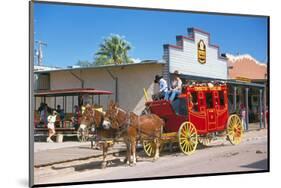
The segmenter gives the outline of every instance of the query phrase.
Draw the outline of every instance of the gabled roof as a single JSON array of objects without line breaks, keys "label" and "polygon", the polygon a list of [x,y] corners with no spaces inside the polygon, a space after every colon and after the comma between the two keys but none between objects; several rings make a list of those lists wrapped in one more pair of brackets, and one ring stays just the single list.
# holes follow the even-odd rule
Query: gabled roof
[{"label": "gabled roof", "polygon": [[115,65],[104,65],[88,67],[82,67],[66,68],[62,68],[50,70],[37,70],[33,72],[38,73],[51,72],[68,71],[82,70],[97,69],[103,69],[116,68],[120,67],[119,68],[129,67],[140,66],[156,64],[164,64],[166,63],[162,60],[145,60],[138,63],[125,64]]}]

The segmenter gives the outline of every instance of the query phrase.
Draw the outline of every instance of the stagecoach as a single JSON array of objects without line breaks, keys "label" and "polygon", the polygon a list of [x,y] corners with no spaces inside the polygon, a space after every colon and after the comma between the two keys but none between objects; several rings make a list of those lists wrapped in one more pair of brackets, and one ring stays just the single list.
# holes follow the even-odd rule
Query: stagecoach
[{"label": "stagecoach", "polygon": [[[227,138],[231,144],[235,145],[241,142],[243,134],[243,129],[241,120],[237,114],[230,113],[228,103],[228,94],[227,85],[223,83],[211,84],[195,84],[184,87],[182,94],[177,97],[177,99],[172,102],[166,100],[146,101],[146,112],[155,114],[162,118],[165,122],[163,133],[161,137],[161,147],[166,143],[177,142],[181,151],[185,154],[190,155],[196,150],[198,143],[205,145],[209,145],[212,140],[220,137]],[[150,140],[145,140],[143,143],[144,150],[147,155],[151,157],[155,155],[155,143]]]},{"label": "stagecoach", "polygon": [[[43,103],[48,105],[48,112],[46,116],[50,114],[52,110],[56,110],[58,103],[64,111],[64,120],[61,119],[58,114],[55,125],[56,132],[65,135],[76,135],[79,141],[83,142],[88,140],[90,136],[91,130],[79,127],[83,109],[86,103],[91,104],[96,106],[96,109],[102,111],[103,109],[101,106],[101,97],[107,97],[105,101],[108,101],[108,97],[112,94],[112,92],[103,90],[99,90],[92,88],[69,88],[71,89],[50,90],[38,91],[34,93],[34,108],[35,106],[34,115],[34,127],[35,133],[46,132],[47,130],[47,121],[40,121],[39,104]],[[76,118],[74,118],[75,114],[74,109],[75,106],[78,106],[79,112]]]}]

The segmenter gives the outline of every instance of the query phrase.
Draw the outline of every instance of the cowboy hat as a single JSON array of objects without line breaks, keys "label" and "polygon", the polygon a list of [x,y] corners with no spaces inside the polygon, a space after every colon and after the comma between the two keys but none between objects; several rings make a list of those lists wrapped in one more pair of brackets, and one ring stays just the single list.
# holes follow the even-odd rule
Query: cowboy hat
[{"label": "cowboy hat", "polygon": [[158,83],[161,78],[164,78],[162,76],[156,75],[155,78],[154,83]]}]

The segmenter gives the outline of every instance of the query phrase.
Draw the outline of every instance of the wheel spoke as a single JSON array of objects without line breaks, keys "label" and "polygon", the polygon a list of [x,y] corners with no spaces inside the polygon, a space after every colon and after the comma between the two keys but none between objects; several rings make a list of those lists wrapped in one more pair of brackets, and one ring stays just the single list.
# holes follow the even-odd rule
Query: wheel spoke
[{"label": "wheel spoke", "polygon": [[186,151],[188,152],[192,151],[190,149],[190,144],[188,142],[186,149],[187,147]]},{"label": "wheel spoke", "polygon": [[187,148],[187,146],[186,142],[182,147],[185,152]]},{"label": "wheel spoke", "polygon": [[232,118],[230,122],[231,127],[234,123],[234,119]]},{"label": "wheel spoke", "polygon": [[152,141],[143,141],[143,148],[148,157],[153,157],[155,154],[156,146],[154,142]]},{"label": "wheel spoke", "polygon": [[193,133],[195,133],[195,127],[191,126],[190,128],[190,132]]}]

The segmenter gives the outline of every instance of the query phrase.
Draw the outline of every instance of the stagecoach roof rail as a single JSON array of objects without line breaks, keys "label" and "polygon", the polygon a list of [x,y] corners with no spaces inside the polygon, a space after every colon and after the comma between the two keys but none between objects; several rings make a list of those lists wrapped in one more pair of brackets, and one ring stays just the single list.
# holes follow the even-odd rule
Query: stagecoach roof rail
[{"label": "stagecoach roof rail", "polygon": [[188,80],[187,79],[188,83],[183,85],[184,87],[189,86],[191,86],[197,84],[206,84],[211,83],[215,85],[226,85],[224,84],[228,85],[230,84],[233,85],[241,85],[248,86],[265,88],[267,86],[264,84],[262,84],[250,82],[245,82],[234,80],[217,80],[213,79],[215,80]]}]

